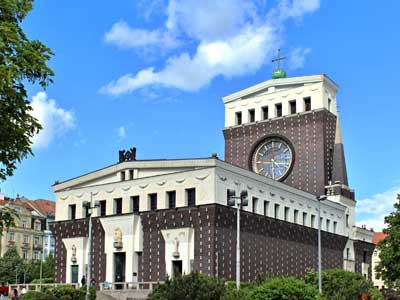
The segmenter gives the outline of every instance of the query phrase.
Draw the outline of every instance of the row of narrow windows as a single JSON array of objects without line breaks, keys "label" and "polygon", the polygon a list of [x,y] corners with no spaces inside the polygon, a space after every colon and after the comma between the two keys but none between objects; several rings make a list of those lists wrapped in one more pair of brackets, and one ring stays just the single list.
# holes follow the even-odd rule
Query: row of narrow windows
[{"label": "row of narrow windows", "polygon": [[[283,220],[289,222],[306,226],[309,226],[313,228],[318,228],[317,216],[313,214],[309,214],[306,212],[301,212],[297,209],[291,209],[290,207],[284,206],[283,215]],[[263,210],[262,214],[268,217],[272,217],[277,219],[281,219],[281,205],[276,203],[274,205],[273,211],[273,215],[271,215],[270,210],[270,201],[264,200],[263,205]],[[330,232],[337,233],[337,221],[333,221],[333,222],[329,219],[325,219],[321,216],[321,228],[325,225],[325,230]],[[258,209],[259,205],[259,199],[256,197],[252,197],[252,212],[260,214],[261,213]]]},{"label": "row of narrow windows", "polygon": [[[282,103],[278,103],[274,105],[275,110],[275,114],[270,114],[269,106],[265,106],[261,107],[261,115],[260,119],[262,120],[266,120],[272,117],[281,117],[282,115]],[[305,97],[307,98],[303,98],[304,110],[305,111],[311,111],[311,97]],[[292,114],[296,114],[297,112],[296,104],[296,100],[293,100],[288,102],[289,106],[289,113]],[[249,109],[248,112],[248,122],[255,122],[256,117],[256,113],[255,109]],[[235,113],[235,125],[241,125],[243,122],[242,113],[241,111]],[[328,108],[330,111],[330,105],[331,101],[329,98]]]},{"label": "row of narrow windows", "polygon": [[[189,188],[185,190],[185,200],[186,206],[191,207],[196,207],[196,188]],[[159,205],[158,193],[149,193],[147,196],[148,204],[151,211],[154,211],[160,208],[166,208],[163,206]],[[139,213],[140,203],[140,195],[130,196],[130,213]],[[167,191],[166,194],[167,208],[176,208],[176,191]],[[114,198],[113,201],[113,215],[122,215],[123,198]],[[107,216],[107,200],[102,200],[98,202],[100,203],[99,212],[100,216]],[[70,204],[69,207],[69,219],[73,220],[76,219],[76,204]],[[87,208],[83,212],[83,218],[89,217],[89,212]]]}]

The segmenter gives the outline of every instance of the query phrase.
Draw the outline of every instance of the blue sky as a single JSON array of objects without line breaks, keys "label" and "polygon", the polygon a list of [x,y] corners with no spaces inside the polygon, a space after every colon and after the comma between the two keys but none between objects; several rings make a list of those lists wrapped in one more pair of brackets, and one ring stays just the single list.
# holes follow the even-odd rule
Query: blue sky
[{"label": "blue sky", "polygon": [[43,93],[38,87],[29,87],[29,94],[37,116],[46,127],[35,140],[34,149],[35,156],[24,160],[13,177],[0,184],[2,193],[11,196],[18,194],[31,198],[55,198],[50,187],[56,179],[63,180],[115,163],[120,149],[137,146],[139,159],[191,157],[204,157],[215,151],[223,158],[224,143],[221,129],[224,122],[222,96],[270,78],[273,67],[270,61],[277,47],[290,57],[284,66],[290,76],[325,73],[341,86],[338,96],[350,184],[357,191],[359,223],[367,223],[375,228],[381,226],[382,216],[391,210],[395,194],[400,191],[400,172],[398,156],[399,140],[398,114],[400,107],[398,92],[400,42],[398,38],[400,1],[391,1],[379,6],[373,1],[320,1],[314,0],[249,2],[244,0],[198,1],[165,0],[145,1],[54,1],[36,0],[33,10],[22,25],[29,37],[39,39],[48,45],[56,54],[50,63],[56,74],[54,84]]}]

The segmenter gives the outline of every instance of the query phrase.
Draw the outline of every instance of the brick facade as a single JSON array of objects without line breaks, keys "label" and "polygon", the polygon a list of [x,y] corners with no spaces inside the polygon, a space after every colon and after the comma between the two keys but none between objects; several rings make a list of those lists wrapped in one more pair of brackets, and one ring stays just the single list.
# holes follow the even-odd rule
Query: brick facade
[{"label": "brick facade", "polygon": [[336,120],[336,116],[327,110],[323,109],[293,115],[246,124],[239,126],[224,129],[223,132],[225,140],[225,161],[243,168],[251,170],[250,162],[251,156],[255,146],[266,137],[279,135],[289,140],[294,149],[295,157],[293,169],[283,182],[298,189],[309,192],[315,195],[321,195],[325,194],[325,187],[328,183],[332,173],[333,163],[333,153],[335,138]]}]

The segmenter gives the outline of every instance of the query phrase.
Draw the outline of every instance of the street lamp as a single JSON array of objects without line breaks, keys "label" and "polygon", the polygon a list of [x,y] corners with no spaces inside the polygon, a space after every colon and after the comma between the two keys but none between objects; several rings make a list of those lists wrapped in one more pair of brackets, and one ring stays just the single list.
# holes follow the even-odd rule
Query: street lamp
[{"label": "street lamp", "polygon": [[228,205],[231,206],[236,206],[237,212],[237,226],[236,257],[236,286],[238,290],[240,287],[240,264],[241,266],[240,259],[240,209],[243,207],[248,205],[248,193],[246,190],[242,190],[240,194],[240,196],[235,196],[235,190],[228,189]]},{"label": "street lamp", "polygon": [[92,213],[94,208],[98,208],[101,204],[97,201],[96,200],[94,206],[92,206],[92,192],[90,192],[90,202],[86,201],[83,201],[82,206],[86,210],[89,217],[88,239],[88,266],[87,279],[86,277],[87,282],[87,286],[85,300],[90,300],[90,280],[91,276],[92,256]]},{"label": "street lamp", "polygon": [[318,203],[318,289],[320,294],[322,294],[322,284],[321,265],[321,212],[320,214],[321,206],[321,201],[323,201],[327,199],[327,197],[326,195],[322,195],[317,197]]}]

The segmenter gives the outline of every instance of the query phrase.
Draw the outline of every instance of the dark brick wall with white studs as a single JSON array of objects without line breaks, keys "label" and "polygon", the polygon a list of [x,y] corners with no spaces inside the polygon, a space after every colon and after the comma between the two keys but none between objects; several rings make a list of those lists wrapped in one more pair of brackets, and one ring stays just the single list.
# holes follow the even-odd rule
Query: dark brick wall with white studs
[{"label": "dark brick wall with white studs", "polygon": [[234,165],[247,169],[251,169],[249,162],[254,145],[268,135],[280,135],[285,137],[290,141],[294,148],[295,156],[294,166],[290,173],[283,182],[298,189],[309,192],[315,195],[320,195],[325,194],[325,186],[328,185],[333,164],[333,149],[335,138],[336,120],[336,116],[327,110],[323,109],[276,118],[224,129],[223,132],[225,140],[225,161]]}]

